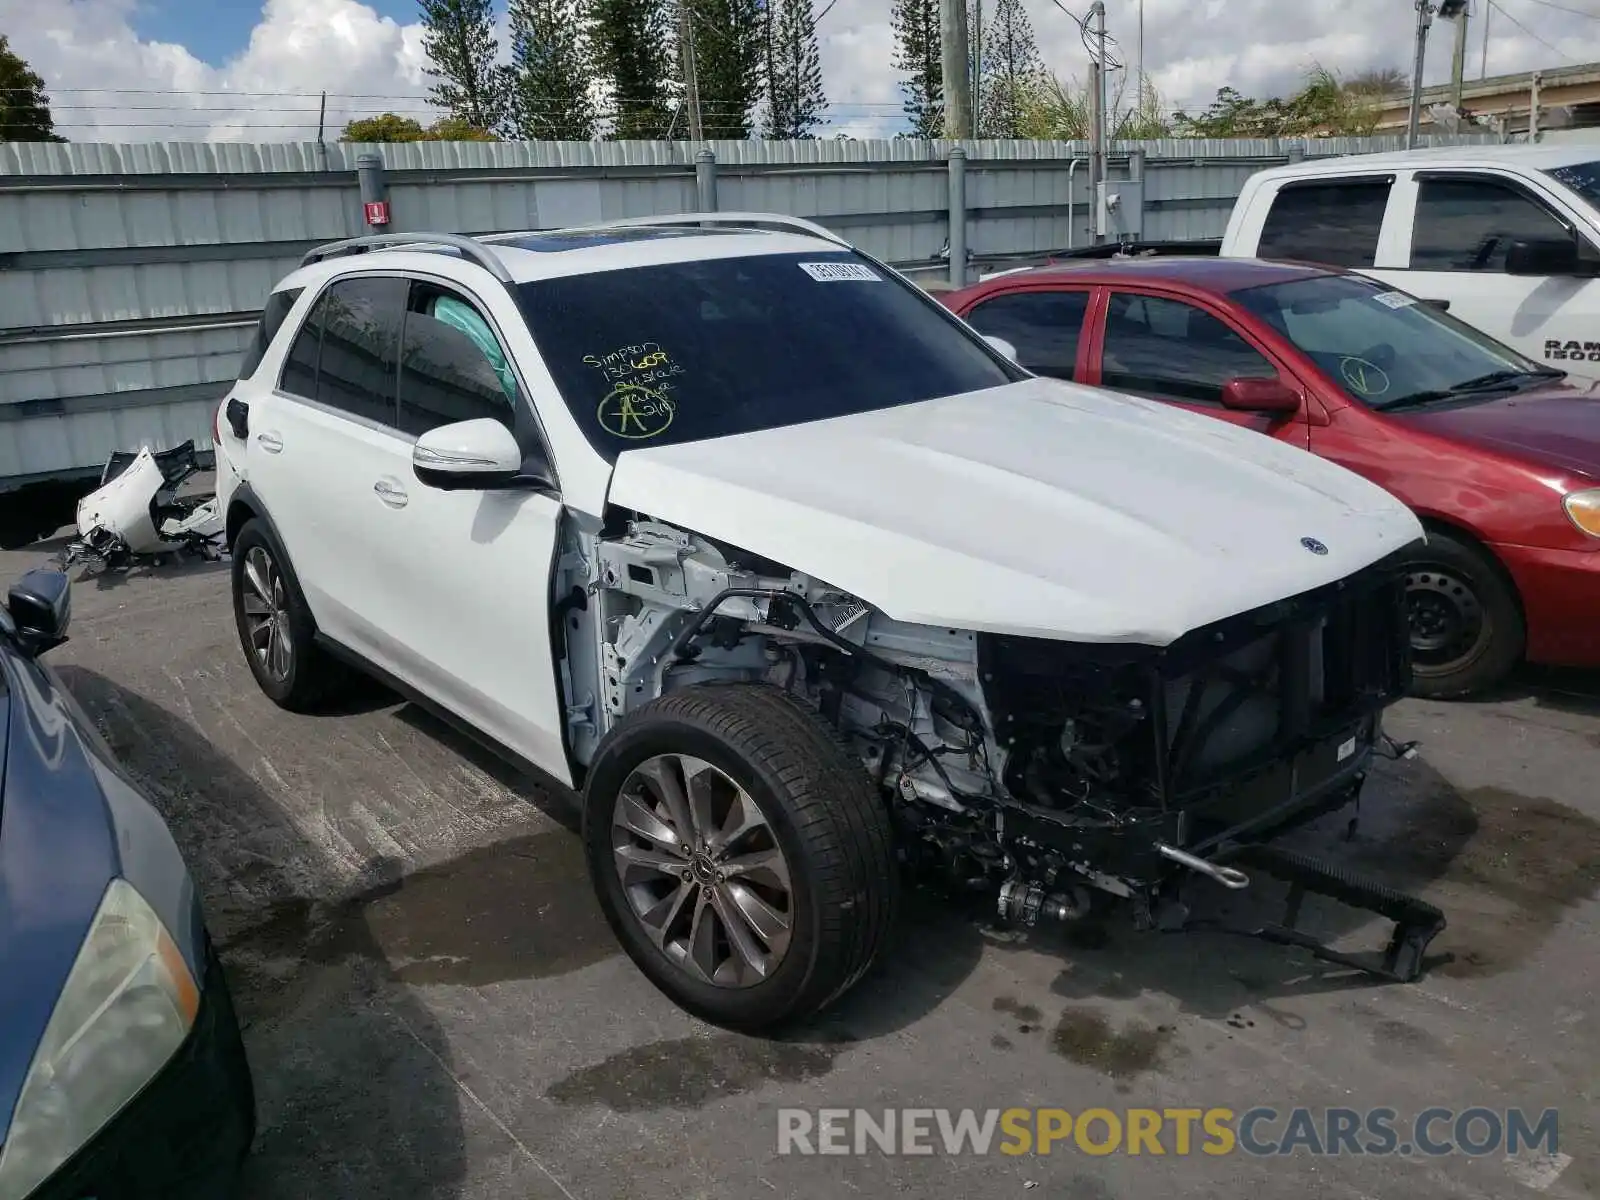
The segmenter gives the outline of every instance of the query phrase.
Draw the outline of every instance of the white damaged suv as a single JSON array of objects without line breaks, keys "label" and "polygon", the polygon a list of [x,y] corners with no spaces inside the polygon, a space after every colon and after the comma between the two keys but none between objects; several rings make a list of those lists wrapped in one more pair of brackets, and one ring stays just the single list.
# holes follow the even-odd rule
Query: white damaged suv
[{"label": "white damaged suv", "polygon": [[1379,716],[1410,678],[1398,562],[1423,534],[1415,516],[1382,489],[1309,454],[1219,421],[1029,374],[906,280],[817,226],[785,216],[692,214],[574,230],[487,236],[385,235],[320,247],[268,297],[257,340],[217,417],[218,468],[240,641],[259,685],[280,706],[313,708],[354,668],[376,675],[518,762],[583,792],[586,851],[601,904],[622,945],[647,976],[686,1009],[725,1026],[758,1030],[813,1013],[853,986],[885,949],[903,876],[920,872],[992,894],[1001,914],[1029,922],[1121,904],[1145,927],[1182,922],[1181,884],[1248,886],[1249,866],[1387,913],[1401,927],[1376,972],[1414,978],[1438,912],[1293,855],[1264,856],[1271,834],[1353,800],[1382,737]]}]

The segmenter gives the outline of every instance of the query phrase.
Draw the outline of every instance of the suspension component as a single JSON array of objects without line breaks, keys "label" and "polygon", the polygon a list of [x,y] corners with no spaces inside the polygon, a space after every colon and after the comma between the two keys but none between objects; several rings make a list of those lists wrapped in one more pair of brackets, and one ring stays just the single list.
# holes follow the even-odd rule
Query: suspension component
[{"label": "suspension component", "polygon": [[1002,919],[1022,922],[1029,927],[1035,925],[1041,915],[1060,921],[1074,920],[1085,915],[1089,908],[1089,897],[1080,889],[1075,888],[1070,892],[1046,893],[1041,885],[1020,880],[1011,880],[1002,885],[998,898],[998,913]]}]

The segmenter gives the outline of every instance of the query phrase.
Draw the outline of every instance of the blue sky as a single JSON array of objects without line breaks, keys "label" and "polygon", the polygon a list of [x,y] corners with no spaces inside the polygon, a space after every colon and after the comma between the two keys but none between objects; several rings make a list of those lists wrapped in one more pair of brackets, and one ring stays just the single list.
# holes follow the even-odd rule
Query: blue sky
[{"label": "blue sky", "polygon": [[[249,43],[251,32],[262,19],[262,0],[139,0],[129,14],[129,25],[142,40],[182,44],[198,58],[213,65],[220,65],[245,50]],[[417,6],[404,0],[367,0],[366,6],[402,25],[416,20]]]}]

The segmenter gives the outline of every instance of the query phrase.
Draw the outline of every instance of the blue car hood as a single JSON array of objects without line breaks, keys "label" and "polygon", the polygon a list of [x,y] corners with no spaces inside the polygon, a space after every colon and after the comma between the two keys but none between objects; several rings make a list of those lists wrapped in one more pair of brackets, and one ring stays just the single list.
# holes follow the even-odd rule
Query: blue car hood
[{"label": "blue car hood", "polygon": [[102,785],[102,771],[74,706],[51,676],[6,648],[0,650],[0,674],[5,678],[3,760],[0,766],[0,906],[0,1036],[0,1145],[4,1142],[30,1062],[106,888],[122,867],[116,828]]}]

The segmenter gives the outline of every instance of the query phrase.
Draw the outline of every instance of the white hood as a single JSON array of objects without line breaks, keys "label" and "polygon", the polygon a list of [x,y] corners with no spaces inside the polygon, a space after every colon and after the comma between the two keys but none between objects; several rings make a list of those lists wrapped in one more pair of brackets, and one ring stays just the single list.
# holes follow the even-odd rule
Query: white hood
[{"label": "white hood", "polygon": [[[705,441],[623,452],[615,462],[610,501],[759,554],[847,591],[900,621],[1069,640],[1166,645],[1189,630],[1347,576],[1423,535],[1419,521],[1390,493],[1344,469],[1257,432],[1169,406],[1051,380],[1031,379],[1007,386],[864,414]],[[1303,537],[1325,544],[1326,555],[1307,550]]]}]

